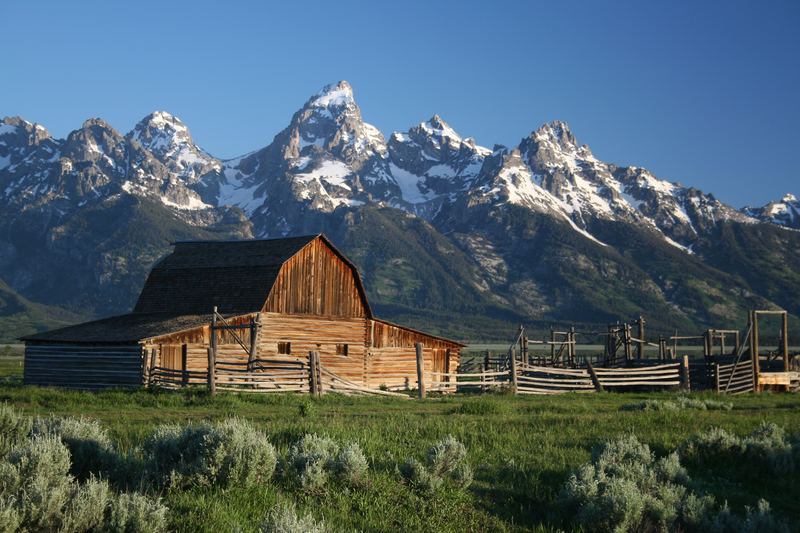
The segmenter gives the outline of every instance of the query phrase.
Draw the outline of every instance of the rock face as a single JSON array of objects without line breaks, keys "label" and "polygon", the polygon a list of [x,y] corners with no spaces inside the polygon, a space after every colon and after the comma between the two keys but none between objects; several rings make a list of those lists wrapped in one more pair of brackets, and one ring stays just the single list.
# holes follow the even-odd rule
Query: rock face
[{"label": "rock face", "polygon": [[[0,121],[0,275],[14,291],[33,301],[93,315],[127,311],[152,262],[168,250],[171,239],[271,237],[326,231],[360,265],[373,303],[386,316],[448,330],[457,318],[465,337],[488,336],[510,323],[561,320],[600,323],[634,314],[657,314],[666,329],[735,320],[751,305],[779,305],[800,313],[800,279],[784,267],[800,261],[800,205],[792,195],[763,207],[738,210],[697,189],[666,181],[639,167],[622,167],[596,159],[588,146],[580,144],[567,124],[558,121],[543,125],[513,147],[484,148],[458,133],[438,115],[387,138],[363,119],[351,86],[343,80],[313,95],[266,147],[232,160],[219,160],[196,145],[186,124],[163,110],[148,115],[124,136],[100,119],[90,119],[64,139],[53,139],[44,127],[13,116]],[[774,269],[758,267],[754,242],[782,248]]]},{"label": "rock face", "polygon": [[788,193],[779,201],[771,202],[762,207],[755,208],[749,207],[745,207],[742,211],[748,215],[763,221],[789,228],[800,229],[800,202],[795,195]]}]

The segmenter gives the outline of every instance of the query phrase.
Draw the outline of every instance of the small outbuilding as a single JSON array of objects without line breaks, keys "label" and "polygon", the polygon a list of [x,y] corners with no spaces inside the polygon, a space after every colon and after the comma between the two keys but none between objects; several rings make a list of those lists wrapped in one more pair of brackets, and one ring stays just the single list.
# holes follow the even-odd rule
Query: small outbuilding
[{"label": "small outbuilding", "polygon": [[235,241],[196,241],[175,243],[173,252],[158,263],[149,274],[133,312],[25,337],[24,383],[84,389],[153,385],[180,386],[209,382],[209,371],[230,377],[220,383],[245,383],[283,390],[277,378],[274,387],[257,377],[277,373],[296,380],[283,382],[285,390],[305,390],[305,386],[288,386],[311,379],[316,364],[337,382],[367,389],[394,389],[417,386],[416,343],[422,343],[424,372],[455,373],[462,347],[460,343],[374,318],[359,273],[353,264],[322,235],[276,239]]}]

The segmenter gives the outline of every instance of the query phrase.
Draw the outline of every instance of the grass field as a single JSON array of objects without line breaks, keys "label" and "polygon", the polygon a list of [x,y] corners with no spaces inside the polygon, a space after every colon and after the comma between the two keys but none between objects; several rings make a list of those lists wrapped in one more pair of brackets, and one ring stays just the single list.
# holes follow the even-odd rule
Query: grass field
[{"label": "grass field", "polygon": [[[567,530],[571,528],[554,506],[555,497],[571,471],[589,459],[591,448],[615,436],[633,433],[660,455],[669,453],[689,435],[716,426],[744,435],[763,421],[776,422],[791,431],[800,431],[800,396],[783,394],[750,395],[727,399],[735,403],[731,411],[622,411],[621,406],[646,399],[673,398],[674,394],[600,394],[551,397],[461,396],[420,401],[326,395],[312,402],[301,396],[237,395],[221,394],[213,399],[200,389],[181,392],[72,392],[21,385],[22,357],[0,356],[0,400],[29,415],[75,415],[100,419],[123,450],[133,450],[157,424],[242,417],[265,429],[281,453],[305,433],[325,434],[342,442],[359,442],[371,463],[371,482],[363,489],[331,488],[322,494],[304,495],[275,483],[248,489],[197,489],[163,494],[171,512],[171,526],[177,531],[252,531],[277,501],[291,500],[336,530],[392,531]],[[797,529],[800,522],[800,482],[796,476],[753,475],[743,471],[690,468],[695,487],[728,502],[735,511],[765,497],[777,515]],[[449,433],[467,445],[469,460],[475,470],[475,482],[467,491],[447,490],[434,497],[419,496],[398,480],[397,465],[408,457],[422,457],[427,447]]]}]

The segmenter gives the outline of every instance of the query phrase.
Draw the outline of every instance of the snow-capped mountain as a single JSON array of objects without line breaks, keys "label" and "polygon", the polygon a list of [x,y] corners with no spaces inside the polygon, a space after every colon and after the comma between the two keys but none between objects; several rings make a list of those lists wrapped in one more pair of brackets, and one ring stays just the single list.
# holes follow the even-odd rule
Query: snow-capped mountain
[{"label": "snow-capped mountain", "polygon": [[[342,80],[311,96],[267,146],[231,160],[220,160],[196,145],[186,124],[163,110],[147,115],[125,136],[101,119],[90,119],[64,139],[54,139],[43,126],[14,117],[0,121],[0,278],[31,301],[105,313],[125,310],[150,266],[174,239],[270,237],[326,231],[364,268],[365,282],[377,305],[387,305],[388,312],[431,317],[430,311],[455,298],[466,309],[492,309],[509,320],[557,318],[560,309],[574,308],[613,320],[615,308],[655,313],[669,321],[693,320],[712,325],[716,317],[731,317],[745,305],[791,305],[800,299],[800,287],[779,268],[773,274],[755,266],[766,251],[758,247],[779,247],[786,263],[800,262],[786,240],[800,240],[798,231],[800,206],[792,195],[763,207],[738,210],[697,189],[662,179],[643,168],[605,163],[577,140],[567,124],[557,121],[542,125],[514,146],[483,147],[457,131],[438,115],[387,137],[363,119],[351,86]],[[75,263],[73,285],[56,284],[65,264]],[[596,286],[616,291],[608,306],[597,304]]]},{"label": "snow-capped mountain", "polygon": [[188,128],[180,119],[164,111],[156,111],[143,119],[126,135],[126,139],[137,142],[146,149],[171,172],[181,179],[185,184],[190,185],[199,181],[201,177],[213,172],[219,172],[223,169],[221,162],[207,153],[194,143]]},{"label": "snow-capped mountain", "polygon": [[800,229],[800,200],[794,195],[788,192],[780,201],[770,202],[764,206],[755,208],[751,207],[745,207],[742,211],[746,214],[757,219],[789,228]]}]

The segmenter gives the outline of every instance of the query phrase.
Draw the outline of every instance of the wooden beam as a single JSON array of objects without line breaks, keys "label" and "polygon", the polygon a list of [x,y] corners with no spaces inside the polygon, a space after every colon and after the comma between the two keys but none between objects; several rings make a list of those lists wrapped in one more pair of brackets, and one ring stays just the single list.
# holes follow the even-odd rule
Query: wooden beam
[{"label": "wooden beam", "polygon": [[425,384],[424,379],[424,368],[423,345],[422,343],[415,343],[416,357],[418,390],[418,399],[424,399],[426,396]]},{"label": "wooden beam", "polygon": [[512,390],[514,394],[517,394],[518,389],[517,374],[517,365],[515,349],[512,347],[510,354],[510,374],[512,385]]}]

